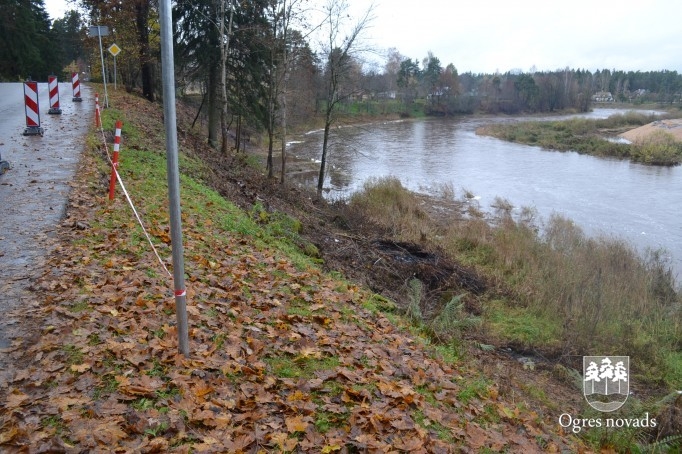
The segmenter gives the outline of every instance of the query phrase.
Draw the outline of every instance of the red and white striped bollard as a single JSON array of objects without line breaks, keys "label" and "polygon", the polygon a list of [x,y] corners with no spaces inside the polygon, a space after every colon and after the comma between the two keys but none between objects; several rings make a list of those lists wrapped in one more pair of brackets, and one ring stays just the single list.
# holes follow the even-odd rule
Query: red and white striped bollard
[{"label": "red and white striped bollard", "polygon": [[48,77],[48,87],[50,107],[47,114],[61,114],[62,112],[59,103],[59,91],[58,80],[56,76],[52,75]]},{"label": "red and white striped bollard", "polygon": [[25,106],[26,126],[23,135],[43,135],[44,131],[40,125],[39,103],[38,94],[38,83],[34,81],[26,81],[24,84],[24,96]]},{"label": "red and white striped bollard", "polygon": [[101,125],[100,111],[99,102],[99,96],[97,92],[95,95],[95,127],[100,127]]},{"label": "red and white striped bollard", "polygon": [[73,72],[72,75],[72,80],[73,96],[72,101],[75,102],[82,102],[80,86],[78,72]]},{"label": "red and white striped bollard", "polygon": [[115,137],[114,142],[114,148],[112,160],[112,169],[110,181],[109,192],[109,200],[114,200],[115,183],[116,185],[118,166],[119,152],[121,137],[122,122],[119,119],[116,123]]}]

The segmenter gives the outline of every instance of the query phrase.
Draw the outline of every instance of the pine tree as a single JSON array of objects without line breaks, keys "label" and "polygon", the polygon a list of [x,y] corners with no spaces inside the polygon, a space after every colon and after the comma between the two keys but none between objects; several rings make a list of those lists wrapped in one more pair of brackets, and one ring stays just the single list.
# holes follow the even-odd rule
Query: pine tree
[{"label": "pine tree", "polygon": [[607,357],[601,360],[602,364],[600,368],[600,372],[599,377],[605,380],[605,394],[608,394],[608,379],[613,378],[614,374],[614,369],[611,359]]},{"label": "pine tree", "polygon": [[0,80],[22,80],[30,76],[36,80],[46,80],[49,74],[60,69],[57,54],[53,48],[53,34],[49,17],[45,9],[43,0],[0,0]]},{"label": "pine tree", "polygon": [[584,381],[592,381],[592,390],[591,394],[594,394],[594,381],[598,382],[602,380],[599,377],[599,372],[597,364],[591,361],[587,368]]},{"label": "pine tree", "polygon": [[617,362],[614,370],[613,379],[614,382],[618,381],[618,393],[621,394],[621,381],[626,381],[627,383],[628,378],[627,371],[624,365],[623,361]]}]

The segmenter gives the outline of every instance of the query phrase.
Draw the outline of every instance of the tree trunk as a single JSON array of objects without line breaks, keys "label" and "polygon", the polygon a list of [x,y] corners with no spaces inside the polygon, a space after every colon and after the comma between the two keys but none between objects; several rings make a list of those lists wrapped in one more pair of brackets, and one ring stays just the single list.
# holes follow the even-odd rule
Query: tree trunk
[{"label": "tree trunk", "polygon": [[286,94],[283,93],[282,98],[282,127],[281,150],[281,164],[280,183],[283,184],[285,180],[285,174],[287,153],[286,148],[287,126],[287,113],[286,98]]},{"label": "tree trunk", "polygon": [[268,174],[268,178],[273,178],[274,174],[273,166],[273,160],[274,138],[274,128],[270,127],[268,131],[268,151],[266,167]]},{"label": "tree trunk", "polygon": [[224,30],[225,24],[225,0],[221,0],[220,36],[221,42],[221,79],[220,83],[221,87],[221,97],[222,105],[220,119],[222,138],[222,143],[221,152],[226,155],[228,151],[228,138],[227,117],[228,111],[227,88],[227,73],[226,69],[227,55],[229,50],[233,21],[233,9],[230,4],[229,22],[226,39],[224,38],[225,34]]},{"label": "tree trunk", "polygon": [[275,118],[275,112],[274,93],[275,89],[271,80],[271,85],[268,96],[268,117],[267,119],[268,123],[267,127],[268,139],[268,152],[266,166],[268,174],[268,178],[273,178],[274,174],[273,156],[274,140]]},{"label": "tree trunk", "polygon": [[213,148],[217,147],[218,141],[218,134],[220,114],[221,113],[218,94],[218,84],[217,65],[213,65],[209,67],[207,94],[208,92],[208,142]]},{"label": "tree trunk", "polygon": [[320,167],[318,178],[317,191],[319,195],[323,189],[323,185],[325,173],[325,169],[327,157],[328,143],[329,135],[332,122],[331,119],[331,112],[328,107],[325,122],[325,126],[324,130],[322,151]]},{"label": "tree trunk", "polygon": [[[152,102],[155,100],[154,77],[154,67],[151,56],[149,41],[149,33],[148,26],[150,5],[148,1],[141,1],[136,4],[136,26],[138,34],[138,41],[140,45],[140,59],[143,97]],[[169,102],[173,102],[176,94],[164,94]]]},{"label": "tree trunk", "polygon": [[237,121],[235,129],[235,147],[237,152],[241,151],[240,150],[241,141],[242,127],[242,117],[243,116],[239,115],[237,117]]}]

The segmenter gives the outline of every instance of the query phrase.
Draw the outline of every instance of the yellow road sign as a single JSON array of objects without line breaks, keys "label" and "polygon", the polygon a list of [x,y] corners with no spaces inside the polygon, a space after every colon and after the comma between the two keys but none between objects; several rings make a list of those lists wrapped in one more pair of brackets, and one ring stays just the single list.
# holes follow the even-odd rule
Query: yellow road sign
[{"label": "yellow road sign", "polygon": [[121,51],[121,48],[119,47],[114,43],[108,49],[108,50],[114,57],[118,55]]}]

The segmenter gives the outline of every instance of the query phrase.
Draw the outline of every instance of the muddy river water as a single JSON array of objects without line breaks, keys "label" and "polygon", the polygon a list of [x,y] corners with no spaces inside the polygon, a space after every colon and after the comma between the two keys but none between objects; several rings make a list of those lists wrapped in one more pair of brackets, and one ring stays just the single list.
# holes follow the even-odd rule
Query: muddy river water
[{"label": "muddy river water", "polygon": [[[344,198],[361,188],[365,181],[373,177],[396,176],[408,189],[428,193],[437,192],[442,185],[450,185],[458,198],[466,191],[474,195],[483,209],[488,209],[497,197],[504,198],[518,209],[522,207],[534,207],[542,220],[554,212],[573,220],[589,235],[606,235],[624,239],[643,252],[647,249],[665,249],[678,276],[682,278],[682,226],[679,209],[682,198],[682,166],[668,168],[647,166],[614,159],[597,158],[572,152],[556,152],[475,135],[476,128],[485,123],[510,120],[497,118],[409,120],[340,128],[332,145],[329,159],[331,166],[325,181],[325,194],[330,198]],[[319,160],[323,133],[316,131],[297,138],[291,144],[288,152],[302,159]],[[583,116],[605,118],[620,111],[612,109],[597,109]],[[315,185],[317,175],[309,174],[301,183]]]}]

